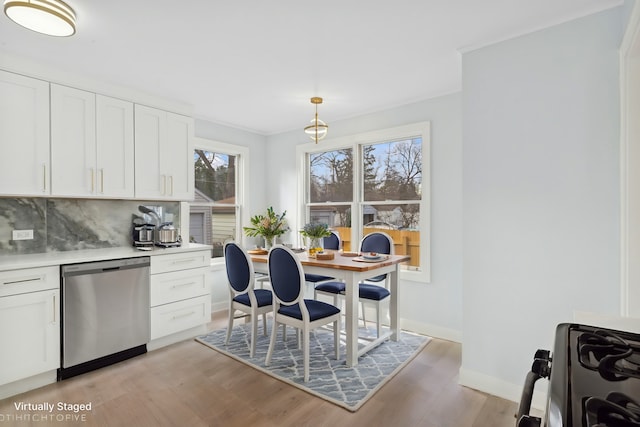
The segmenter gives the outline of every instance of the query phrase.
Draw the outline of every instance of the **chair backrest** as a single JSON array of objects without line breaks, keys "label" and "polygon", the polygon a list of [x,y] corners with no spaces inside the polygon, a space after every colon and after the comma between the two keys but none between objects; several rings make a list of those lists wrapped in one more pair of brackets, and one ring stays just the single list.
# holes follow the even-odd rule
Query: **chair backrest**
[{"label": "chair backrest", "polygon": [[224,254],[227,276],[231,288],[237,293],[246,293],[253,285],[254,272],[252,263],[247,253],[237,244],[233,242],[227,242],[224,247]]},{"label": "chair backrest", "polygon": [[383,254],[388,254],[393,255],[395,252],[393,240],[387,233],[381,232],[372,232],[364,237],[361,241],[360,246],[360,252],[375,252]]},{"label": "chair backrest", "polygon": [[325,249],[329,249],[336,250],[340,249],[340,245],[341,241],[339,234],[335,231],[331,230],[331,235],[327,237],[324,237],[323,241]]},{"label": "chair backrest", "polygon": [[[268,255],[268,268],[272,289],[277,302],[286,305],[293,305],[303,301],[305,277],[301,263],[295,254],[288,248],[282,245],[275,245],[270,251]],[[302,310],[305,305],[306,304],[300,304]]]}]

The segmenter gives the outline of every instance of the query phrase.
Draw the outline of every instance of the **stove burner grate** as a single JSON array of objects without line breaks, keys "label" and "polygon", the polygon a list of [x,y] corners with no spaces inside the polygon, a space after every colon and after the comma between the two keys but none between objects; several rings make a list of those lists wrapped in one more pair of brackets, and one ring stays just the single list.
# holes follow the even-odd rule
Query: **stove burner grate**
[{"label": "stove burner grate", "polygon": [[611,392],[605,400],[594,396],[585,400],[585,414],[587,427],[640,427],[640,405],[628,396],[622,393],[616,392]]},{"label": "stove burner grate", "polygon": [[579,360],[582,366],[589,369],[598,371],[604,379],[612,381],[621,381],[631,377],[636,378],[640,378],[640,343],[636,342],[630,342],[615,334],[609,331],[599,330],[592,332],[584,332],[578,338],[578,344]]}]

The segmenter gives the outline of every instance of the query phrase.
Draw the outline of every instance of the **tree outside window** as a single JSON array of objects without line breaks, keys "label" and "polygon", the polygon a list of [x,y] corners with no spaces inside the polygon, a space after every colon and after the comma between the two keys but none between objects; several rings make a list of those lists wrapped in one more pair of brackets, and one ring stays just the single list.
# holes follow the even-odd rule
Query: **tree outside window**
[{"label": "tree outside window", "polygon": [[237,156],[198,148],[194,152],[195,194],[195,199],[190,205],[190,241],[213,246],[212,257],[223,257],[223,244],[236,238],[238,205],[237,200]]},{"label": "tree outside window", "polygon": [[[393,238],[396,253],[410,255],[411,259],[404,268],[415,269],[420,267],[420,235],[423,162],[421,137],[411,137],[360,145],[355,147],[308,153],[308,192],[307,207],[311,221],[325,223],[340,233],[345,250],[357,250],[358,242],[352,242],[352,215],[356,210],[361,219],[361,228],[355,235],[359,238],[374,231],[384,231]],[[360,189],[354,189],[354,176],[359,173]],[[354,153],[358,154],[358,160],[354,159]]]}]

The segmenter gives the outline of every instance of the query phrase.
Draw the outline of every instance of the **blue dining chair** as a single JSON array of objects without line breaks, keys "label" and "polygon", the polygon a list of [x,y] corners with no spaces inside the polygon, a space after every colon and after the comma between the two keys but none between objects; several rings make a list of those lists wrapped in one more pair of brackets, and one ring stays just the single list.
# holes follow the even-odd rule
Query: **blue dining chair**
[{"label": "blue dining chair", "polygon": [[[317,299],[318,294],[322,294],[333,297],[333,304],[337,306],[338,302],[337,298],[341,291],[344,291],[345,287],[344,283],[338,281],[333,277],[315,274],[305,273],[305,281],[314,284],[314,299]],[[331,230],[331,235],[324,238],[324,249],[339,250],[341,245],[341,240],[338,232]]]},{"label": "blue dining chair", "polygon": [[273,313],[274,322],[272,327],[270,343],[265,362],[266,367],[270,365],[276,341],[277,332],[279,324],[292,326],[300,331],[302,336],[301,341],[303,350],[304,382],[308,382],[310,351],[309,339],[310,331],[333,322],[333,327],[335,354],[337,360],[340,355],[339,345],[340,325],[340,309],[330,304],[315,300],[304,299],[304,285],[305,281],[303,268],[297,256],[288,247],[277,245],[270,250],[268,257],[268,269],[274,296]]},{"label": "blue dining chair", "polygon": [[[376,312],[376,333],[379,338],[381,330],[381,303],[390,296],[387,280],[387,274],[382,274],[366,280],[364,283],[359,283],[359,299],[362,309],[362,318],[365,328],[367,323],[365,311],[365,303],[371,303],[375,306]],[[382,254],[394,254],[394,246],[392,238],[387,234],[383,232],[373,232],[364,237],[361,241],[360,246],[360,253],[375,252]],[[315,295],[325,295],[333,297],[333,304],[338,306],[338,297],[344,295],[346,291],[346,286],[343,282],[335,281],[329,281],[320,284],[315,287]],[[378,285],[383,282],[383,286]]]},{"label": "blue dining chair", "polygon": [[234,321],[237,317],[236,310],[244,313],[243,317],[249,316],[251,323],[250,357],[254,357],[256,345],[258,317],[262,315],[264,335],[267,335],[267,329],[266,314],[272,311],[273,296],[271,290],[261,289],[255,289],[255,277],[253,265],[248,254],[240,246],[232,241],[224,245],[224,255],[230,295],[229,304],[228,324],[225,345],[229,343]]},{"label": "blue dining chair", "polygon": [[[336,280],[334,277],[323,275],[309,273],[305,273],[305,282],[310,283],[314,285],[314,300],[316,295],[315,293],[315,289],[319,283],[330,282]],[[331,230],[331,235],[323,238],[323,243],[324,249],[328,249],[339,250],[341,242],[339,235],[336,231]]]},{"label": "blue dining chair", "polygon": [[[377,336],[380,337],[381,327],[381,302],[390,296],[387,273],[367,279],[364,283],[359,283],[359,299],[362,304],[363,320],[366,328],[366,320],[364,303],[374,303],[376,311]],[[360,253],[375,252],[381,254],[393,255],[395,252],[393,240],[387,233],[381,232],[372,232],[364,237],[360,243]]]}]

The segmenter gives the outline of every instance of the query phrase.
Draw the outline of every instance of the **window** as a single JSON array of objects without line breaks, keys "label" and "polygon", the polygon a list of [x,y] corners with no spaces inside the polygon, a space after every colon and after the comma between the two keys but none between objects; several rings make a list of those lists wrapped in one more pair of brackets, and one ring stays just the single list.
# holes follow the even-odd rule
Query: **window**
[{"label": "window", "polygon": [[196,146],[193,154],[195,183],[194,199],[189,205],[189,242],[213,245],[212,258],[219,258],[223,256],[223,247],[226,242],[240,240],[240,211],[242,204],[241,191],[242,172],[246,151],[240,147],[200,139],[196,139]]},{"label": "window", "polygon": [[428,239],[429,221],[429,122],[327,140],[320,144],[308,144],[298,147],[298,153],[301,159],[299,170],[305,185],[300,194],[304,203],[300,217],[303,222],[322,222],[339,232],[346,251],[356,250],[363,236],[374,231],[383,231],[393,237],[396,253],[409,255],[412,259],[403,265],[404,278],[429,281],[430,268],[429,264],[430,248]]}]

